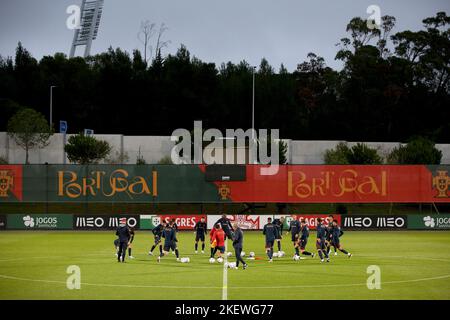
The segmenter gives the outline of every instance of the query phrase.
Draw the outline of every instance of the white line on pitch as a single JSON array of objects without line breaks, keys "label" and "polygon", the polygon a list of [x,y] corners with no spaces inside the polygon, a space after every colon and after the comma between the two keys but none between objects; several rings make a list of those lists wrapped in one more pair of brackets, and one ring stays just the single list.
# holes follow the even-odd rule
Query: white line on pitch
[{"label": "white line on pitch", "polygon": [[[343,287],[366,286],[366,283],[351,283],[349,284],[334,284],[312,285],[284,286],[242,286],[232,287],[232,289],[281,289],[304,288],[320,288]],[[81,285],[103,287],[114,287],[137,288],[149,288],[172,289],[218,289],[224,287],[202,286],[165,286],[143,285],[110,284],[86,283],[81,282]],[[53,283],[60,284],[66,284],[66,281],[36,279],[24,278],[4,275],[0,275],[0,279],[13,280],[31,282]],[[405,283],[422,282],[450,278],[450,275],[439,276],[426,278],[406,280],[402,280],[381,282],[381,284],[398,284]]]},{"label": "white line on pitch", "polygon": [[224,256],[225,256],[223,263],[223,276],[222,295],[222,300],[227,300],[227,268],[227,256],[228,258],[227,251],[227,240],[225,240],[225,252]]}]

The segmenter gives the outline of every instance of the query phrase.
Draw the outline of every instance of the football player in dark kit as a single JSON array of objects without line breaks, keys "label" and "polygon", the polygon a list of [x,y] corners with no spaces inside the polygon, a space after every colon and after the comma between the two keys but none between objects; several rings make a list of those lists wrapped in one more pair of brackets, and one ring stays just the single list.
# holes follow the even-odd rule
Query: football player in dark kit
[{"label": "football player in dark kit", "polygon": [[120,222],[118,229],[116,231],[116,235],[118,236],[119,240],[119,248],[117,254],[118,262],[125,262],[126,250],[129,244],[130,235],[130,231],[126,224],[127,223]]},{"label": "football player in dark kit", "polygon": [[234,230],[232,241],[233,239],[233,247],[235,251],[236,263],[236,269],[238,269],[240,261],[242,263],[243,267],[243,269],[246,269],[248,265],[245,262],[242,258],[241,254],[243,249],[243,241],[244,235],[243,237],[243,232],[236,222],[233,225],[235,232]]},{"label": "football player in dark kit", "polygon": [[291,240],[293,244],[294,248],[296,251],[297,254],[298,250],[299,249],[296,249],[298,246],[298,242],[300,229],[301,227],[296,215],[293,215],[289,225],[289,228],[287,234],[291,233]]},{"label": "football player in dark kit", "polygon": [[118,257],[118,251],[120,243],[120,241],[118,238],[114,240],[114,244],[115,250],[116,251],[115,256]]},{"label": "football player in dark kit", "polygon": [[162,234],[162,233],[166,225],[166,221],[162,221],[156,228],[152,229],[152,232],[154,236],[154,243],[151,249],[148,254],[151,255],[153,255],[153,251],[156,247],[158,244],[159,246],[160,253],[161,255],[163,250],[161,242]]},{"label": "football player in dark kit", "polygon": [[201,252],[202,254],[204,253],[205,245],[205,236],[207,232],[207,225],[203,216],[200,221],[196,223],[196,225],[194,227],[194,233],[196,234],[195,243],[195,253],[198,253],[198,242],[201,241],[202,243],[202,248]]},{"label": "football player in dark kit", "polygon": [[332,244],[336,250],[336,248],[340,251],[348,256],[348,258],[352,258],[352,254],[347,251],[343,249],[342,245],[340,243],[340,238],[344,233],[339,226],[338,227],[337,221],[334,220],[332,224],[331,232],[332,236],[331,237],[331,246]]},{"label": "football player in dark kit", "polygon": [[283,217],[278,218],[274,219],[272,223],[274,224],[277,229],[277,235],[276,240],[278,248],[278,251],[281,252],[281,242],[284,223],[285,218]]},{"label": "football player in dark kit", "polygon": [[300,251],[302,255],[311,256],[313,259],[315,255],[316,254],[306,251],[306,246],[308,241],[309,235],[309,228],[307,224],[306,223],[305,219],[302,219],[301,222],[300,238],[298,243],[298,247],[296,249],[296,253],[298,256],[298,248],[300,248]]},{"label": "football player in dark kit", "polygon": [[134,259],[135,258],[131,255],[132,251],[132,245],[135,235],[135,233],[134,228],[130,228],[129,231],[130,229],[130,238],[128,246],[128,255],[130,259]]},{"label": "football player in dark kit", "polygon": [[[178,230],[178,226],[176,222],[176,220],[177,219],[173,218],[167,223],[174,229],[175,233],[175,242],[178,242],[177,237]],[[175,252],[176,251],[172,250],[172,254],[175,254]]]},{"label": "football player in dark kit", "polygon": [[[331,240],[332,234],[332,230],[334,219],[333,215],[329,215],[327,218],[328,223],[328,227],[326,229],[327,233],[326,237],[327,247],[327,253],[330,254],[332,242]],[[335,246],[334,249],[334,254],[337,255],[337,250]]]},{"label": "football player in dark kit", "polygon": [[264,236],[265,234],[265,240],[266,244],[265,247],[269,260],[269,262],[272,262],[273,254],[273,246],[276,238],[277,232],[276,226],[272,223],[272,218],[268,218],[268,223],[264,226],[263,231]]},{"label": "football player in dark kit", "polygon": [[160,262],[160,260],[164,255],[168,255],[171,249],[175,252],[177,259],[178,262],[179,260],[179,252],[177,246],[176,232],[174,226],[173,228],[173,224],[167,224],[164,229],[162,233],[162,237],[164,238],[164,245],[163,252],[158,256],[157,261]]},{"label": "football player in dark kit", "polygon": [[321,218],[317,218],[317,232],[316,247],[318,251],[319,256],[322,263],[324,260],[324,255],[327,260],[328,263],[329,261],[329,257],[327,251],[325,240],[326,234],[326,229],[324,225],[322,224],[322,220]]},{"label": "football player in dark kit", "polygon": [[[230,221],[230,219],[228,219],[226,214],[222,214],[222,217],[213,225],[219,224],[224,232],[225,232],[226,237],[232,239],[232,232],[234,231]],[[226,241],[226,238],[225,239]]]},{"label": "football player in dark kit", "polygon": [[172,218],[170,222],[170,223],[174,229],[177,234],[178,231],[178,225],[176,223],[176,219],[174,218]]}]

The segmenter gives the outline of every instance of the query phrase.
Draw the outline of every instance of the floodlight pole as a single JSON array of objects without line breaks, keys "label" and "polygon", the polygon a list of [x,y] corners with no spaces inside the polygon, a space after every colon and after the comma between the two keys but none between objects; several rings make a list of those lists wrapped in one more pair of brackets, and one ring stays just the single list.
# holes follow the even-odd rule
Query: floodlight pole
[{"label": "floodlight pole", "polygon": [[91,27],[90,28],[89,35],[85,49],[84,57],[86,58],[87,57],[90,55],[91,45],[92,47],[92,41],[94,34],[95,30],[97,26],[98,17],[98,13],[100,8],[101,1],[99,0],[97,0],[96,3],[94,14],[92,21]]},{"label": "floodlight pole", "polygon": [[252,67],[252,140],[254,140],[255,121],[254,115],[255,109],[255,73],[256,67]]},{"label": "floodlight pole", "polygon": [[[255,78],[256,66],[253,66],[252,69],[252,143],[256,144],[255,137]],[[255,165],[257,163],[257,159],[252,159],[252,161]]]},{"label": "floodlight pole", "polygon": [[86,0],[82,0],[82,3],[80,9],[80,18],[79,25],[77,29],[75,29],[74,36],[70,52],[69,57],[69,58],[73,58],[75,54],[76,48],[76,42],[78,38],[81,27],[81,16],[83,13],[85,6]]}]

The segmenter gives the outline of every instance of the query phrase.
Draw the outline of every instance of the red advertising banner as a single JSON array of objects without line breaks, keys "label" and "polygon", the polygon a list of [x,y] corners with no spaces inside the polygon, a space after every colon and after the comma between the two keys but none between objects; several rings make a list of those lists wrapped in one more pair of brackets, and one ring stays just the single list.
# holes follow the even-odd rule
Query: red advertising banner
[{"label": "red advertising banner", "polygon": [[261,169],[265,166],[257,165],[247,165],[246,170],[246,181],[227,181],[215,183],[222,198],[234,202],[280,202],[297,203],[301,202],[310,203],[371,203],[394,202],[401,203],[410,202],[450,202],[450,177],[448,172],[438,166],[410,165],[406,166],[400,165],[289,165],[279,166],[276,174],[270,175],[263,175]]},{"label": "red advertising banner", "polygon": [[206,215],[159,215],[162,221],[168,222],[175,218],[175,222],[177,225],[179,230],[193,230],[196,223],[199,222],[203,216],[206,220]]},{"label": "red advertising banner", "polygon": [[308,203],[450,203],[450,165],[282,165],[273,167],[262,165],[245,165],[228,168],[224,166],[216,169],[205,165],[147,165],[143,166],[129,165],[0,165],[0,203],[9,202],[67,202],[180,203]]}]

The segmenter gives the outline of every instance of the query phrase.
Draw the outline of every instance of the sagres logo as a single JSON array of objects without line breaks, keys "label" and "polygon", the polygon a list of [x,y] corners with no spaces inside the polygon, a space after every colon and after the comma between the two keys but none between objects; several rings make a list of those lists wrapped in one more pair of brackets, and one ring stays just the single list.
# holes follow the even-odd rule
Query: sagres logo
[{"label": "sagres logo", "polygon": [[425,226],[432,228],[436,227],[435,226],[435,219],[429,216],[427,216],[423,218]]},{"label": "sagres logo", "polygon": [[32,218],[32,217],[28,215],[23,217],[24,224],[25,226],[30,228],[34,228],[35,224],[34,218]]},{"label": "sagres logo", "polygon": [[450,184],[450,178],[447,171],[439,170],[438,169],[437,174],[437,175],[433,177],[432,182],[432,187],[438,191],[438,194],[434,197],[439,198],[447,198],[449,197],[448,192]]},{"label": "sagres logo", "polygon": [[15,165],[0,165],[0,201],[3,199],[7,199],[13,196],[18,200],[22,200],[22,167]]}]

